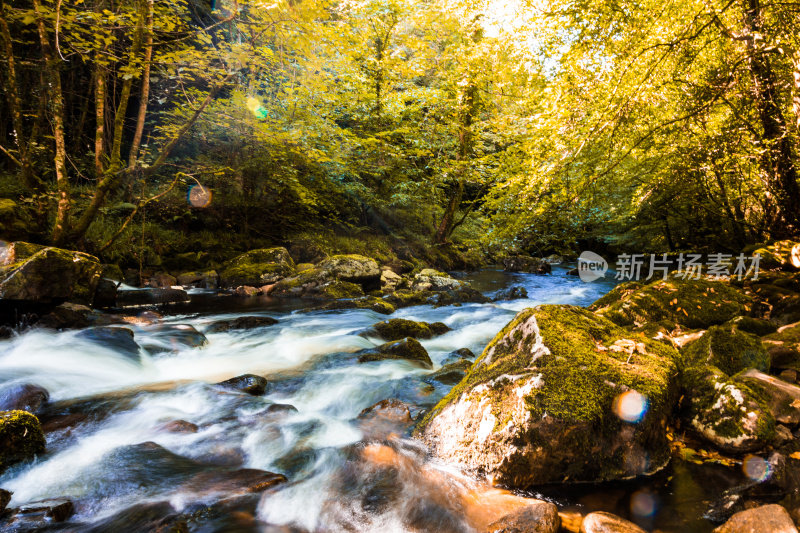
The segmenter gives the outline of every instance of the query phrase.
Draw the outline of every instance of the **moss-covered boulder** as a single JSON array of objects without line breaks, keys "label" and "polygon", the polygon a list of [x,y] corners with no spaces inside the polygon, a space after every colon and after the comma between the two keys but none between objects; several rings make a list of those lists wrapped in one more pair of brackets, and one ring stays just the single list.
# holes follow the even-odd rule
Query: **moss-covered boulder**
[{"label": "moss-covered boulder", "polygon": [[363,290],[368,291],[379,289],[381,272],[376,261],[367,257],[355,254],[347,254],[345,255],[334,255],[323,260],[315,267],[319,272],[322,277],[328,280],[333,279],[354,283],[362,286]]},{"label": "moss-covered boulder", "polygon": [[373,349],[368,349],[359,353],[358,362],[361,363],[397,359],[406,360],[424,368],[432,368],[433,364],[426,350],[416,339],[408,337],[404,339],[386,343],[379,346]]},{"label": "moss-covered boulder", "polygon": [[440,291],[458,289],[464,285],[461,281],[455,279],[445,273],[437,271],[433,269],[424,269],[416,274],[411,282],[411,290],[416,291]]},{"label": "moss-covered boulder", "polygon": [[792,261],[792,253],[796,246],[800,251],[800,243],[790,240],[782,240],[758,247],[752,252],[752,255],[760,255],[759,268],[764,269],[798,270]]},{"label": "moss-covered boulder", "polygon": [[71,251],[53,247],[46,247],[23,242],[15,242],[0,247],[0,299],[48,302],[68,300],[81,303],[91,303],[103,269],[97,258],[81,252]]},{"label": "moss-covered boulder", "polygon": [[676,351],[668,345],[625,330],[586,309],[571,306],[545,305],[520,312],[490,343],[462,381],[428,414],[416,431],[440,458],[488,476],[493,482],[512,487],[525,487],[540,483],[598,481],[626,478],[659,470],[670,458],[665,426],[670,417],[677,384]]},{"label": "moss-covered boulder", "polygon": [[437,382],[448,385],[455,385],[461,381],[472,366],[472,362],[466,359],[460,359],[446,364],[445,364],[438,370],[423,378],[423,381],[430,383]]},{"label": "moss-covered boulder", "polygon": [[688,403],[686,416],[692,428],[702,437],[721,450],[733,453],[756,451],[770,442],[774,435],[775,421],[764,398],[747,383],[739,379],[730,377],[716,367],[704,365],[690,368],[683,372],[683,385]]},{"label": "moss-covered boulder", "polygon": [[351,282],[336,280],[321,285],[315,292],[315,296],[330,299],[338,299],[357,298],[365,296],[364,292],[361,286]]},{"label": "moss-covered boulder", "polygon": [[249,286],[261,286],[274,283],[295,273],[295,265],[287,250],[281,246],[273,248],[252,250],[229,261],[225,264],[219,274],[220,285],[224,287]]},{"label": "moss-covered boulder", "polygon": [[458,305],[464,303],[486,303],[491,301],[481,293],[467,284],[458,282],[462,284],[458,288],[442,290],[414,290],[400,289],[386,296],[386,300],[397,308],[419,305],[432,305],[436,307],[451,305]]},{"label": "moss-covered boulder", "polygon": [[800,322],[782,327],[772,334],[767,335],[762,338],[763,344],[769,354],[771,363],[771,367],[773,371],[789,369],[800,371]]},{"label": "moss-covered boulder", "polygon": [[0,411],[0,453],[0,474],[15,463],[33,458],[37,454],[43,453],[45,449],[45,441],[39,421],[34,415],[25,411],[15,410],[13,411]]},{"label": "moss-covered boulder", "polygon": [[364,332],[364,335],[371,336],[375,336],[387,341],[399,340],[407,337],[411,337],[419,339],[429,339],[450,331],[450,328],[445,324],[441,322],[430,323],[405,319],[396,318],[380,322],[375,324]]},{"label": "moss-covered boulder", "polygon": [[387,315],[391,314],[396,310],[394,305],[383,299],[371,296],[361,298],[338,300],[321,305],[321,309],[327,310],[350,309],[367,309],[382,314]]},{"label": "moss-covered boulder", "polygon": [[[380,288],[380,271],[375,260],[359,255],[336,255],[325,259],[315,266],[277,283],[270,294],[278,296],[317,297],[328,298],[351,298],[361,296],[367,291],[375,290]],[[357,295],[353,286],[357,286],[359,290]],[[333,283],[333,289],[328,289]],[[338,295],[340,291],[345,294]],[[337,292],[337,287],[342,290]]]},{"label": "moss-covered boulder", "polygon": [[648,323],[666,321],[689,328],[707,328],[712,325],[721,324],[735,317],[747,314],[753,303],[751,298],[738,289],[723,281],[714,281],[703,279],[684,279],[673,277],[666,280],[657,280],[648,284],[637,282],[622,283],[589,307],[620,326],[641,326]]},{"label": "moss-covered boulder", "polygon": [[206,271],[199,271],[185,272],[177,276],[177,282],[179,285],[203,288],[208,289],[215,289],[219,287],[219,274],[214,270],[210,270]]},{"label": "moss-covered boulder", "polygon": [[710,327],[700,338],[684,346],[681,351],[683,367],[710,365],[715,366],[727,374],[731,375],[748,368],[754,368],[767,371],[770,367],[769,356],[760,338],[753,334],[740,330],[733,321],[722,325]]}]

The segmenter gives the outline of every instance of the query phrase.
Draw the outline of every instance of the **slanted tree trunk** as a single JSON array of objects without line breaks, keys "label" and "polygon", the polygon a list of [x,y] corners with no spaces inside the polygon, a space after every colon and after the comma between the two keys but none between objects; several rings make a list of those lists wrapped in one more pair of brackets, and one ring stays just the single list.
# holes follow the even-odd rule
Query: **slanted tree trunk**
[{"label": "slanted tree trunk", "polygon": [[778,211],[770,229],[774,236],[790,236],[800,230],[800,189],[797,182],[798,175],[786,121],[781,109],[776,79],[769,57],[764,48],[762,38],[762,16],[760,0],[744,0],[744,16],[749,69],[753,85],[755,101],[763,135],[759,142],[764,152],[761,161],[762,171],[767,175],[769,192],[774,197]]},{"label": "slanted tree trunk", "polygon": [[105,127],[106,77],[106,71],[98,58],[97,63],[95,81],[95,118],[96,122],[95,133],[95,145],[94,156],[95,178],[101,179],[104,172],[104,164],[103,160],[104,152]]},{"label": "slanted tree trunk", "polygon": [[153,28],[154,0],[147,0],[146,33],[144,48],[144,59],[138,115],[136,127],[129,156],[128,167],[133,168],[137,164],[147,110],[149,96],[150,82],[150,75],[153,47]]},{"label": "slanted tree trunk", "polygon": [[61,244],[67,234],[69,227],[70,195],[70,188],[65,164],[66,158],[64,120],[64,105],[62,91],[60,69],[54,60],[42,13],[40,0],[33,0],[33,5],[37,20],[37,27],[43,56],[45,63],[45,80],[47,84],[52,120],[55,145],[55,152],[54,161],[58,196],[56,217],[52,235],[52,239],[55,244]]}]

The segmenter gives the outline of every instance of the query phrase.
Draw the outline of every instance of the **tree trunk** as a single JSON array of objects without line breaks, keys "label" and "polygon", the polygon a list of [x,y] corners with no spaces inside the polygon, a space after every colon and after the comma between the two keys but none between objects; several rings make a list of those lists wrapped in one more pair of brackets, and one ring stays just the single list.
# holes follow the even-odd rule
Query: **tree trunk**
[{"label": "tree trunk", "polygon": [[135,167],[137,163],[143,132],[144,124],[146,116],[149,96],[150,82],[150,75],[153,47],[153,22],[154,0],[147,0],[147,7],[146,36],[144,46],[144,61],[142,77],[142,82],[136,128],[129,156],[129,168]]},{"label": "tree trunk", "polygon": [[744,0],[749,68],[754,89],[754,94],[759,118],[763,131],[763,136],[759,143],[764,151],[761,164],[763,170],[768,177],[769,191],[775,199],[778,209],[777,218],[770,229],[775,236],[792,236],[800,227],[800,189],[797,182],[797,170],[794,164],[791,142],[787,129],[787,125],[779,104],[776,79],[768,55],[764,50],[759,37],[762,33],[762,20],[760,0]]},{"label": "tree trunk", "polygon": [[95,85],[95,118],[96,122],[95,135],[94,163],[95,169],[95,178],[101,179],[104,172],[104,164],[103,160],[104,152],[105,127],[106,79],[106,72],[98,59],[96,70]]},{"label": "tree trunk", "polygon": [[[23,128],[22,113],[22,105],[17,84],[15,57],[13,51],[13,43],[3,10],[0,14],[0,35],[3,45],[6,64],[6,91],[10,115],[19,157],[17,161],[21,169],[22,181],[28,189],[35,190],[42,184],[35,175],[29,156]],[[0,9],[3,9],[2,3]]]},{"label": "tree trunk", "polygon": [[68,177],[65,164],[66,158],[64,122],[64,105],[62,92],[60,72],[58,66],[54,61],[41,10],[40,0],[33,0],[33,5],[37,18],[37,27],[45,65],[45,77],[48,87],[48,91],[53,123],[53,134],[55,142],[55,153],[54,160],[58,197],[56,218],[51,240],[56,244],[62,244],[69,228],[70,192]]},{"label": "tree trunk", "polygon": [[794,51],[793,58],[793,78],[792,101],[793,112],[795,117],[795,133],[799,140],[800,138],[800,49]]}]

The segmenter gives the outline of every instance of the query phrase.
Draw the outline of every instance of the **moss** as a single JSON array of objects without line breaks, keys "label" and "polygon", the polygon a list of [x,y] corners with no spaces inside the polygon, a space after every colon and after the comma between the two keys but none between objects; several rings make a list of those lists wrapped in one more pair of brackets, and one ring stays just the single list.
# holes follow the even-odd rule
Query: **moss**
[{"label": "moss", "polygon": [[768,370],[770,365],[769,356],[760,339],[755,335],[739,330],[733,322],[719,326],[712,326],[702,337],[687,345],[681,351],[681,366],[687,367],[705,363],[713,365],[729,374],[734,374],[747,368],[755,368],[761,370]]},{"label": "moss", "polygon": [[[627,331],[586,309],[571,306],[543,305],[519,313],[487,346],[468,374],[424,419],[421,428],[445,406],[454,401],[464,392],[482,383],[494,382],[498,386],[502,386],[501,376],[540,373],[543,386],[533,390],[527,401],[533,417],[542,417],[545,413],[564,421],[588,421],[606,423],[613,417],[611,410],[613,399],[624,390],[633,389],[647,397],[652,410],[661,411],[669,408],[674,391],[673,380],[677,373],[675,362],[679,354],[670,346],[647,338],[643,335]],[[629,340],[635,346],[644,348],[643,352],[614,351],[614,342]],[[545,350],[540,350],[535,344],[534,326],[539,328]],[[540,355],[532,361],[534,352]]]},{"label": "moss", "polygon": [[752,304],[752,299],[739,290],[722,281],[712,281],[704,279],[688,280],[673,277],[666,280],[658,280],[646,285],[629,285],[619,287],[593,304],[591,308],[620,326],[642,326],[643,324],[665,320],[689,328],[706,328],[712,325],[720,324],[737,316],[746,314]]},{"label": "moss", "polygon": [[726,325],[730,325],[742,331],[758,336],[763,336],[771,334],[777,331],[777,326],[768,320],[744,316],[739,316],[727,322]]},{"label": "moss", "polygon": [[0,411],[0,442],[4,443],[0,449],[0,474],[15,463],[33,458],[37,454],[43,453],[45,449],[45,441],[39,421],[34,415],[27,411]]},{"label": "moss", "polygon": [[373,328],[378,336],[383,339],[389,341],[401,339],[407,337],[413,337],[419,339],[429,339],[437,335],[441,335],[451,329],[441,322],[431,324],[426,322],[420,322],[404,319],[395,318],[375,324]]},{"label": "moss", "polygon": [[768,245],[760,247],[753,251],[753,255],[757,254],[761,256],[760,263],[760,268],[765,269],[771,269],[775,268],[786,269],[792,269],[791,260],[791,249],[799,243],[789,240],[783,240],[774,242]]},{"label": "moss", "polygon": [[425,348],[415,339],[409,337],[400,340],[383,344],[374,349],[363,351],[359,357],[358,362],[361,363],[394,359],[398,359],[407,360],[425,368],[432,368],[432,362]]},{"label": "moss", "polygon": [[248,285],[255,286],[273,283],[294,273],[295,269],[294,264],[286,249],[281,247],[252,250],[225,263],[220,273],[220,281],[222,285],[230,287],[241,285]]},{"label": "moss", "polygon": [[368,309],[378,313],[387,315],[391,314],[396,310],[394,306],[388,302],[380,298],[369,296],[368,297],[343,300],[339,300],[325,304],[322,308],[327,310],[342,309]]},{"label": "moss", "polygon": [[317,290],[315,294],[321,297],[333,299],[343,299],[363,297],[364,293],[361,287],[357,284],[344,281],[334,281],[324,285]]}]

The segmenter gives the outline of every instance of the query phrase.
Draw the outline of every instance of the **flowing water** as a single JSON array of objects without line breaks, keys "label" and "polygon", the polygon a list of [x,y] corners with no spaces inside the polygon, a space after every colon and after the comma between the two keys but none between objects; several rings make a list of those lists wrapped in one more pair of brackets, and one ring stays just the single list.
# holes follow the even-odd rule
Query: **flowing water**
[{"label": "flowing water", "polygon": [[[202,531],[473,531],[519,503],[512,495],[491,488],[427,457],[423,446],[408,436],[407,426],[375,427],[356,419],[363,409],[390,397],[407,403],[414,418],[445,395],[450,386],[422,381],[429,372],[399,360],[358,364],[353,352],[381,343],[357,333],[386,317],[367,310],[313,311],[305,303],[256,298],[247,300],[197,293],[189,305],[173,308],[159,323],[131,325],[141,349],[139,356],[99,345],[77,332],[30,331],[0,344],[0,385],[33,383],[50,391],[50,404],[40,417],[47,431],[47,452],[34,462],[16,466],[0,477],[0,487],[14,492],[11,507],[49,498],[69,498],[77,509],[70,521],[71,531],[95,523],[137,503],[167,502],[177,511],[198,516],[193,528]],[[489,340],[520,310],[542,302],[587,305],[612,288],[610,282],[583,283],[558,266],[549,277],[486,270],[466,277],[488,295],[512,284],[526,287],[530,299],[444,307],[418,306],[398,310],[392,317],[445,322],[453,331],[423,342],[437,369],[452,351],[467,347],[478,355]],[[535,495],[586,510],[593,506],[627,514],[641,487],[626,485],[577,492],[556,488]],[[680,494],[683,503],[675,503],[674,471],[669,478],[646,483],[663,486],[651,501],[663,511],[645,513],[643,520],[661,516],[665,525],[675,521],[675,505],[688,512],[676,530],[707,529],[697,520],[707,486],[693,488],[701,496]],[[255,496],[246,494],[226,512],[200,516],[196,511],[227,496],[245,467],[285,474],[289,481]],[[279,323],[256,329],[207,334],[207,346],[187,347],[168,325],[191,324],[202,332],[213,321],[254,314],[275,317]],[[245,372],[264,376],[271,382],[265,396],[252,396],[212,385]],[[728,474],[721,486],[735,482]]]}]

